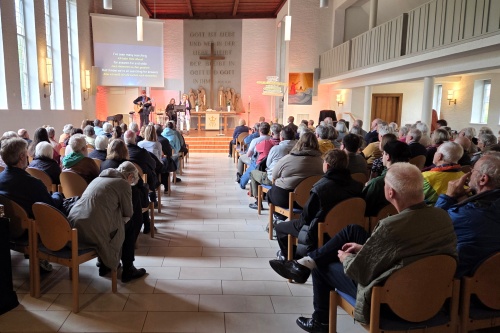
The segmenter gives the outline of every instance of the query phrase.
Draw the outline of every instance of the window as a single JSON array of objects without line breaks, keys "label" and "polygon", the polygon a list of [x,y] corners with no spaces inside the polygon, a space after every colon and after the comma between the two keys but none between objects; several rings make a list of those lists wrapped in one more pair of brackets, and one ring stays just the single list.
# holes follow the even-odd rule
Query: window
[{"label": "window", "polygon": [[38,69],[36,43],[36,35],[34,21],[34,5],[33,0],[15,0],[16,18],[16,25],[18,49],[19,66],[22,109],[40,109],[40,100],[38,78]]},{"label": "window", "polygon": [[442,85],[440,84],[434,86],[433,105],[432,109],[436,110],[438,116],[438,120],[440,117],[440,113],[442,98]]},{"label": "window", "polygon": [[[0,109],[8,109],[7,97],[6,86],[5,75],[5,71],[0,71]],[[3,35],[1,29],[0,31],[0,66],[1,68],[5,68],[4,54],[3,47]],[[0,26],[2,26],[1,18],[1,14],[0,17]]]},{"label": "window", "polygon": [[53,75],[52,92],[50,96],[50,105],[51,109],[64,109],[64,105],[62,81],[61,49],[59,23],[59,15],[58,0],[44,0],[46,34],[47,57],[52,59],[52,67]]},{"label": "window", "polygon": [[79,58],[78,35],[77,7],[76,0],[66,0],[67,27],[68,29],[68,42],[69,64],[70,87],[71,93],[71,108],[74,109],[81,110],[82,104],[80,77]]},{"label": "window", "polygon": [[491,86],[491,80],[487,79],[488,80],[476,80],[474,83],[474,89],[472,107],[471,123],[487,124],[488,122],[489,106]]}]

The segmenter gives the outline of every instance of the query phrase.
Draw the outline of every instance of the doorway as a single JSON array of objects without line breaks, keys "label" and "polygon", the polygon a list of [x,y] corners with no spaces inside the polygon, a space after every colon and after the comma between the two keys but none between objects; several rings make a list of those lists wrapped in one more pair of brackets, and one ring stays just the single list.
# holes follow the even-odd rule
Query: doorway
[{"label": "doorway", "polygon": [[394,122],[400,125],[401,120],[402,106],[403,94],[391,93],[386,94],[372,94],[371,119],[372,122],[374,118],[379,118],[389,123]]}]

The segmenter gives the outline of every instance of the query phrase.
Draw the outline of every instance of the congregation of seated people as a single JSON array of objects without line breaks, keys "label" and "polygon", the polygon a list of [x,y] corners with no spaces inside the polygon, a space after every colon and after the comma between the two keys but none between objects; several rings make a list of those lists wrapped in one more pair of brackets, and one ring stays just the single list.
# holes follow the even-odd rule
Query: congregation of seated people
[{"label": "congregation of seated people", "polygon": [[[137,124],[131,123],[128,131],[126,126],[114,126],[96,119],[91,126],[89,121],[82,122],[82,129],[69,124],[65,125],[58,141],[54,140],[55,128],[48,126],[37,128],[31,141],[27,129],[5,132],[1,138],[0,163],[0,194],[20,205],[26,212],[29,217],[33,217],[32,205],[37,202],[45,203],[58,209],[68,217],[68,222],[79,231],[79,243],[82,248],[96,248],[98,255],[99,276],[105,276],[121,262],[122,267],[121,281],[125,282],[145,276],[146,270],[133,266],[136,241],[142,227],[145,234],[150,232],[149,214],[145,210],[151,201],[158,205],[156,190],[159,185],[158,178],[162,175],[166,192],[169,171],[174,171],[178,168],[172,157],[172,148],[168,139],[162,136],[163,126],[150,124],[144,127],[143,135],[139,138]],[[73,172],[80,176],[88,186],[80,197],[66,198],[59,192],[50,193],[45,184],[25,171],[27,167],[37,169],[47,174],[53,184],[60,184],[60,176],[62,172]],[[181,133],[177,137],[175,126],[169,125],[171,130],[179,142],[185,144]],[[136,164],[147,176],[147,184],[140,178]],[[45,271],[51,271],[51,264],[41,261],[40,266]]]},{"label": "congregation of seated people", "polygon": [[[474,127],[453,131],[444,120],[439,120],[432,132],[425,123],[419,122],[398,128],[396,123],[387,123],[380,119],[374,119],[369,132],[362,131],[362,121],[356,120],[349,132],[338,133],[345,124],[334,127],[330,119],[326,119],[315,127],[310,127],[301,122],[297,128],[298,141],[293,145],[291,139],[285,140],[283,130],[278,145],[273,145],[267,155],[267,159],[280,149],[278,157],[262,166],[254,166],[248,186],[239,182],[242,188],[250,188],[249,195],[255,198],[259,184],[271,186],[266,199],[277,206],[288,207],[288,193],[292,192],[301,181],[312,175],[325,175],[311,188],[309,199],[304,207],[298,207],[295,201],[295,208],[302,209],[299,218],[281,222],[285,217],[276,215],[273,222],[279,247],[276,259],[270,261],[271,266],[280,276],[303,284],[313,274],[314,311],[312,318],[298,317],[297,325],[309,332],[328,332],[328,290],[338,289],[356,299],[355,319],[365,324],[369,322],[369,299],[365,296],[375,284],[383,282],[402,261],[406,264],[430,255],[446,254],[458,259],[456,278],[472,274],[481,262],[500,250],[500,223],[496,217],[500,210],[500,151],[497,139],[489,128],[482,127],[477,136]],[[326,215],[336,204],[350,197],[362,197],[366,203],[365,217],[376,216],[380,210],[388,205],[393,205],[398,214],[381,219],[371,234],[362,227],[350,225],[318,248],[316,235],[298,236],[302,231],[317,234],[317,228],[310,232],[309,228],[324,219]],[[246,144],[253,147],[262,142],[276,140],[257,129],[258,135]],[[298,237],[298,244],[293,250],[293,260],[287,260],[288,235]],[[355,185],[348,175],[360,171],[366,174],[368,182]],[[260,159],[254,150],[244,156],[243,162]],[[237,174],[239,179],[242,164],[241,156]],[[420,156],[421,164],[411,159]],[[375,250],[378,254],[376,261],[372,256]],[[256,201],[249,208],[258,208]],[[284,141],[290,148],[284,149]],[[262,122],[253,127],[258,129]],[[335,148],[341,142],[340,149]]]}]

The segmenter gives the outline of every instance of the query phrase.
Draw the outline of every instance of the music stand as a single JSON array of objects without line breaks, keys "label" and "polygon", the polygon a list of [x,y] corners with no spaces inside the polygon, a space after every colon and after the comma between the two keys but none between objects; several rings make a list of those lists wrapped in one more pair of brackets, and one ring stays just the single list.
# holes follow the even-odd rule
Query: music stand
[{"label": "music stand", "polygon": [[175,113],[176,111],[177,116],[177,120],[176,129],[178,130],[180,129],[179,120],[181,115],[182,115],[184,120],[185,120],[186,109],[185,105],[175,105],[174,108]]}]

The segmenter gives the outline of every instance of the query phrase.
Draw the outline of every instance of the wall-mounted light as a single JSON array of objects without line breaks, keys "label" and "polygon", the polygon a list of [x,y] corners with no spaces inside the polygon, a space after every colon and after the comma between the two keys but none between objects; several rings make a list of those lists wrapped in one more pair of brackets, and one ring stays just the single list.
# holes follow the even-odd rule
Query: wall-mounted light
[{"label": "wall-mounted light", "polygon": [[285,16],[285,23],[284,40],[286,41],[290,41],[291,39],[291,21],[292,17],[290,15],[286,15],[288,16]]},{"label": "wall-mounted light", "polygon": [[329,0],[320,0],[320,8],[327,8],[329,4]]},{"label": "wall-mounted light", "polygon": [[450,106],[452,102],[456,105],[457,100],[456,99],[455,97],[454,99],[454,92],[455,94],[454,90],[448,90],[448,98],[447,98],[449,102],[449,104]]},{"label": "wall-mounted light", "polygon": [[52,59],[50,58],[46,58],[46,77],[47,79],[45,83],[44,84],[44,89],[47,85],[48,87],[48,93],[44,93],[44,98],[46,98],[51,95],[51,85],[53,82],[53,74]]},{"label": "wall-mounted light", "polygon": [[336,99],[338,106],[343,105],[344,103],[343,97],[342,94],[337,94]]},{"label": "wall-mounted light", "polygon": [[106,10],[112,10],[112,0],[103,0],[103,8]]},{"label": "wall-mounted light", "polygon": [[140,0],[138,0],[138,10],[137,23],[137,41],[143,41],[143,18],[140,14]]},{"label": "wall-mounted light", "polygon": [[[85,82],[83,92],[83,98],[84,100],[89,99],[90,90],[91,86],[90,75],[90,70],[85,70]],[[85,96],[86,93],[86,98]]]}]

